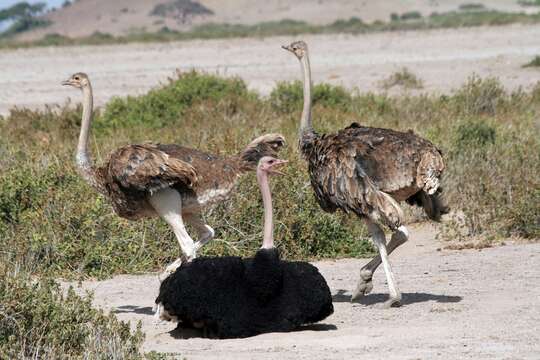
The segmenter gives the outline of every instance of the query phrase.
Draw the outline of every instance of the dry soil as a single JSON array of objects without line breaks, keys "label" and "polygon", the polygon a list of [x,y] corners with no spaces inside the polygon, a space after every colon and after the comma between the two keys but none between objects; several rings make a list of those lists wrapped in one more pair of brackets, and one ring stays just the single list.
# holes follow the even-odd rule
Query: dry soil
[{"label": "dry soil", "polygon": [[84,282],[80,289],[94,290],[96,305],[113,312],[122,320],[141,321],[146,337],[143,349],[169,353],[189,359],[354,359],[540,359],[540,244],[513,244],[489,249],[453,251],[441,249],[444,245],[435,239],[437,229],[430,225],[411,227],[411,240],[393,253],[391,259],[403,296],[402,308],[383,309],[379,306],[388,296],[382,268],[377,271],[374,278],[374,292],[358,303],[350,303],[351,292],[358,278],[359,269],[368,259],[345,259],[315,263],[329,283],[333,295],[335,313],[321,323],[288,333],[271,333],[244,339],[222,340],[202,338],[200,333],[175,330],[174,323],[154,323],[152,308],[159,284],[156,274],[137,276],[127,275],[100,282]]}]

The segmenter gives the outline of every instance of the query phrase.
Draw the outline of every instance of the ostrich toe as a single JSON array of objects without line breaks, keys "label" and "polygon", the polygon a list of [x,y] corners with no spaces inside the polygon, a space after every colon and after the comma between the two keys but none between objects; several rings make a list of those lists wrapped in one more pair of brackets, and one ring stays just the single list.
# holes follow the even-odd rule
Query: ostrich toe
[{"label": "ostrich toe", "polygon": [[372,291],[373,287],[372,279],[373,273],[369,270],[365,269],[360,271],[360,279],[356,288],[351,298],[351,301],[355,301],[368,294]]}]

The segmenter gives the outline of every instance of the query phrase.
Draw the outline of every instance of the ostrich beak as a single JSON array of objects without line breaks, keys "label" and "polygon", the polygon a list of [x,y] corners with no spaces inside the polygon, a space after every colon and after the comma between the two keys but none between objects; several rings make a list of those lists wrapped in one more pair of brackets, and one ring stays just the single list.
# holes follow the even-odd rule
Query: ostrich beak
[{"label": "ostrich beak", "polygon": [[64,80],[66,81],[62,81],[61,84],[62,85],[64,86],[71,85],[71,84],[70,80]]},{"label": "ostrich beak", "polygon": [[274,163],[271,168],[268,169],[269,174],[285,175],[284,173],[276,169],[273,168],[275,167],[279,167],[289,162],[286,160],[277,159]]},{"label": "ostrich beak", "polygon": [[292,51],[292,50],[289,45],[282,45],[281,47],[286,50],[288,51]]}]

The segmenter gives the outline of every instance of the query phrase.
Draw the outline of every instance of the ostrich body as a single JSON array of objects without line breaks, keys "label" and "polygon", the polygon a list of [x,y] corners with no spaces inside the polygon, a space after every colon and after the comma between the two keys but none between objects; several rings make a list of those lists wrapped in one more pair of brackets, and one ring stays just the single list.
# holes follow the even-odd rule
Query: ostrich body
[{"label": "ostrich body", "polygon": [[[401,296],[388,257],[394,249],[408,240],[408,230],[402,225],[403,213],[398,202],[403,201],[423,207],[429,218],[438,221],[441,215],[449,210],[441,199],[440,178],[445,166],[440,151],[429,141],[415,135],[412,131],[402,132],[387,129],[368,127],[355,123],[335,133],[320,135],[313,130],[311,118],[311,75],[307,43],[300,41],[282,47],[294,54],[300,60],[304,86],[304,102],[299,133],[299,145],[301,153],[307,161],[311,183],[319,204],[324,211],[335,212],[338,208],[348,213],[353,213],[364,219],[375,244],[380,254],[360,270],[360,282],[352,295],[352,301],[372,291],[372,274],[382,262],[390,292],[390,298],[384,305],[389,306],[400,306]],[[387,226],[393,233],[387,248],[385,236],[381,225]]]},{"label": "ostrich body", "polygon": [[[92,120],[93,102],[92,88],[87,75],[83,73],[77,73],[62,84],[82,89],[83,96],[83,111],[81,128],[76,156],[78,170],[83,179],[104,196],[109,199],[117,215],[130,220],[160,216],[171,226],[180,245],[183,256],[190,260],[196,256],[196,251],[211,239],[214,234],[213,229],[202,221],[200,213],[204,207],[225,200],[233,189],[240,175],[255,168],[259,159],[266,155],[275,155],[285,143],[284,138],[278,134],[268,134],[255,139],[242,151],[236,155],[225,157],[215,155],[173,144],[166,145],[149,143],[124,146],[113,152],[102,167],[94,167],[88,151],[88,139]],[[199,237],[196,244],[185,229],[184,220],[197,230]],[[162,277],[173,271],[182,262],[178,259],[168,267]]]},{"label": "ostrich body", "polygon": [[332,298],[325,280],[314,266],[305,262],[288,262],[280,260],[279,251],[274,248],[271,197],[268,181],[268,174],[275,172],[272,168],[285,162],[271,157],[264,157],[260,161],[257,171],[257,177],[262,195],[264,207],[264,234],[262,247],[257,252],[253,258],[245,259],[237,257],[199,258],[183,264],[161,284],[159,296],[156,300],[160,313],[160,319],[180,321],[182,326],[202,327],[213,332],[219,337],[224,338],[253,336],[264,332],[289,331],[303,324],[317,322],[329,316],[333,311]]}]

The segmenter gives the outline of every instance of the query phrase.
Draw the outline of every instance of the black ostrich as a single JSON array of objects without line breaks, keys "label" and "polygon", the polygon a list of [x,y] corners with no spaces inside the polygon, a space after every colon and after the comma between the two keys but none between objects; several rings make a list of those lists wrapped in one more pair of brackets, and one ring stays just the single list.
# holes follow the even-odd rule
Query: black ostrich
[{"label": "black ostrich", "polygon": [[239,257],[198,258],[189,263],[184,263],[172,274],[162,282],[156,302],[160,319],[178,321],[182,327],[198,327],[221,338],[247,337],[267,332],[290,331],[304,324],[314,323],[322,320],[333,313],[332,297],[326,281],[314,266],[306,262],[292,262],[282,261],[273,243],[272,204],[268,178],[268,174],[281,174],[274,168],[287,162],[267,156],[260,160],[257,169],[257,177],[262,195],[264,207],[264,234],[262,247],[253,258],[243,259]]}]

